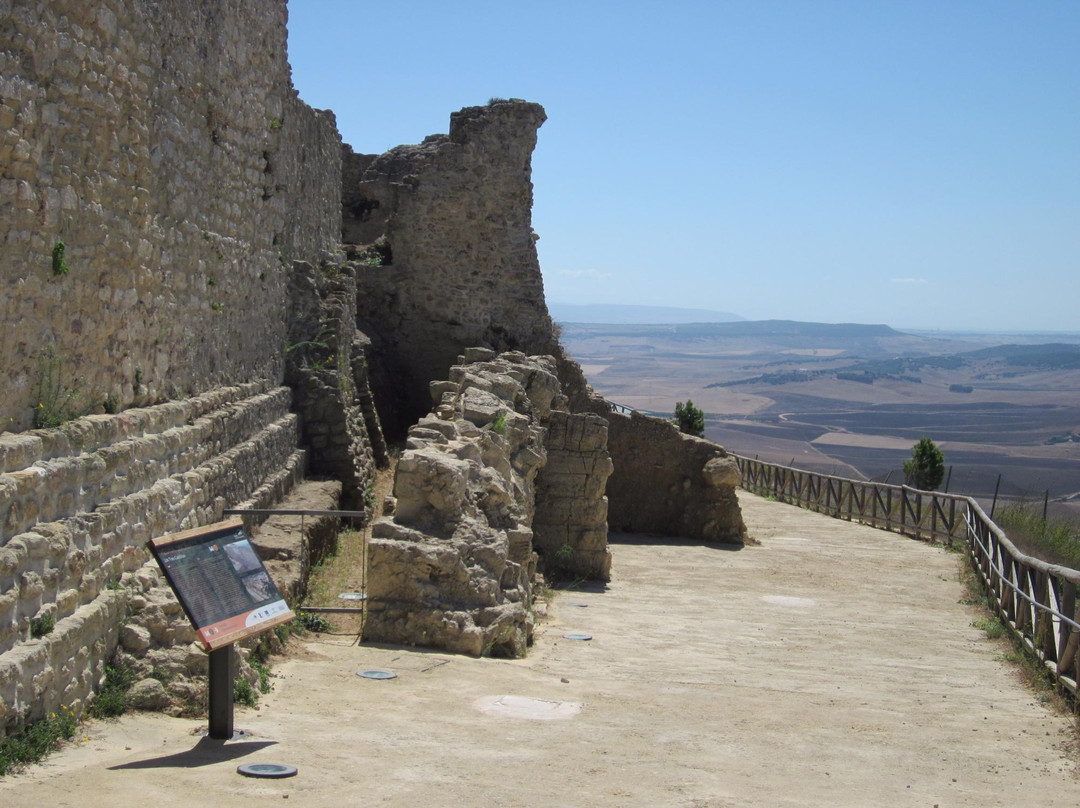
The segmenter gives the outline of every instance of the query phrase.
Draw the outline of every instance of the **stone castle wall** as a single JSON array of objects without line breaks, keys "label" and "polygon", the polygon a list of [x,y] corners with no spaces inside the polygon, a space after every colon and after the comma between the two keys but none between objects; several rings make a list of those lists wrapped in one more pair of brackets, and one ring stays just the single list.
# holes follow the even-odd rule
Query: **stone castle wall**
[{"label": "stone castle wall", "polygon": [[[29,428],[34,407],[59,405],[67,415],[138,404],[202,392],[218,385],[282,379],[287,275],[291,258],[316,258],[319,251],[338,249],[340,215],[340,142],[332,114],[313,111],[295,97],[286,60],[286,0],[250,4],[179,0],[102,0],[92,3],[0,1],[0,282],[5,290],[0,302],[0,422],[10,429]],[[42,389],[42,382],[56,379],[56,390]]]},{"label": "stone castle wall", "polygon": [[[120,641],[126,653],[145,653],[140,676],[156,665],[197,673],[203,663],[155,571],[147,567],[147,539],[217,520],[225,507],[270,506],[303,476],[309,445],[315,471],[340,481],[341,496],[355,508],[366,505],[374,465],[387,457],[380,422],[394,438],[414,424],[398,473],[399,512],[375,525],[371,547],[369,638],[437,645],[470,653],[522,654],[531,634],[534,548],[553,554],[574,574],[608,576],[605,485],[614,459],[612,519],[622,527],[731,541],[741,524],[718,447],[706,450],[650,423],[615,419],[560,352],[546,307],[531,221],[531,156],[545,113],[539,105],[511,99],[453,113],[448,133],[374,157],[343,149],[332,113],[312,110],[295,96],[286,59],[286,0],[234,4],[223,0],[0,0],[0,389],[0,478],[0,732],[65,705],[78,711],[102,678],[104,663]],[[293,559],[286,588],[300,591],[308,557],[267,542],[272,566]],[[383,247],[378,261],[356,248],[351,264],[341,261],[341,239]],[[664,490],[659,510],[648,499]]]},{"label": "stone castle wall", "polygon": [[399,435],[428,409],[427,382],[444,377],[465,347],[483,345],[499,351],[519,350],[529,354],[551,354],[554,345],[531,223],[532,194],[531,161],[538,129],[547,117],[539,104],[502,100],[486,106],[464,108],[451,116],[449,135],[432,135],[416,146],[401,146],[377,157],[345,153],[346,207],[343,219],[345,238],[372,241],[381,236],[388,240],[393,262],[386,266],[357,265],[358,315],[365,332],[382,335],[381,352],[399,395],[388,409],[401,414],[399,420],[384,424],[391,433]]}]

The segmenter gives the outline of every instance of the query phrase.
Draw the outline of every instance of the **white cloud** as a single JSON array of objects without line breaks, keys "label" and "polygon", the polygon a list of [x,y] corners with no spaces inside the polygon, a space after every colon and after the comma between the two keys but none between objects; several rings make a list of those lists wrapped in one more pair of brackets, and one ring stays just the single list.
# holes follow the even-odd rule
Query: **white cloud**
[{"label": "white cloud", "polygon": [[570,278],[579,279],[585,278],[588,279],[600,280],[612,277],[612,273],[599,271],[594,269],[572,270],[563,269],[558,271],[559,275]]},{"label": "white cloud", "polygon": [[918,285],[922,285],[930,283],[927,279],[921,278],[891,278],[889,282],[895,284]]}]

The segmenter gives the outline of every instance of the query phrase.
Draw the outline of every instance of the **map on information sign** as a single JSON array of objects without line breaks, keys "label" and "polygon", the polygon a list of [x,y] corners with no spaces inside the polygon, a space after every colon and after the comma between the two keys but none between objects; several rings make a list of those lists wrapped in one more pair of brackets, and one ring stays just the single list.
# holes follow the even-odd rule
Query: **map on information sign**
[{"label": "map on information sign", "polygon": [[244,531],[242,520],[235,519],[208,526],[169,535],[151,540],[150,549],[160,565],[205,648],[214,650],[293,619],[295,615],[289,609]]}]

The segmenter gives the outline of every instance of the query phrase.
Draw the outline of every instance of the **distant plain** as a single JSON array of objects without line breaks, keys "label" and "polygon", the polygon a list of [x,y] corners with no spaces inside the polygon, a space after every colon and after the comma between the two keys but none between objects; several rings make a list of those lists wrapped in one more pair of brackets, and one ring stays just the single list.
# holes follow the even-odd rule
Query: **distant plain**
[{"label": "distant plain", "polygon": [[883,326],[746,321],[672,325],[563,323],[563,343],[582,366],[591,385],[609,400],[667,418],[677,402],[689,399],[706,412],[706,436],[738,454],[842,476],[902,482],[902,464],[921,435],[930,437],[944,450],[950,471],[949,491],[991,498],[1001,474],[1000,496],[1041,501],[1048,490],[1054,511],[1080,513],[1080,333],[1031,334],[905,333]]}]

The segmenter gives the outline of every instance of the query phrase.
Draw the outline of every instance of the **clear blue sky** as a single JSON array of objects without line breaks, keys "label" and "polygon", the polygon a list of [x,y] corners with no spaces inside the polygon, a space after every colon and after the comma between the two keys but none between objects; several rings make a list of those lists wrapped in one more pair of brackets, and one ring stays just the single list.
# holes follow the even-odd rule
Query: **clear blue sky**
[{"label": "clear blue sky", "polygon": [[548,110],[533,163],[535,229],[549,301],[687,306],[736,312],[747,318],[884,323],[898,327],[991,330],[1080,330],[1080,2],[966,0],[669,2],[531,2],[290,0],[289,45],[295,87],[311,106],[334,109],[344,140],[360,152],[374,153],[448,129],[450,112],[500,96],[538,101]]}]

